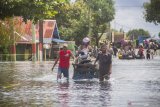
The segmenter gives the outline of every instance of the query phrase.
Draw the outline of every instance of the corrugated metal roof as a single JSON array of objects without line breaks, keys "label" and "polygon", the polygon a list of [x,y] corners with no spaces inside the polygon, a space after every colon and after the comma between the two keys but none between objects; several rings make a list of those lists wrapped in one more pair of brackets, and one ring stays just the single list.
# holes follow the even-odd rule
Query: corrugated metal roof
[{"label": "corrugated metal roof", "polygon": [[[60,38],[59,35],[58,28],[56,22],[56,20],[44,20],[43,23],[43,37],[44,37],[43,39],[44,43],[51,43],[52,41],[51,37],[52,38],[56,38],[58,39]],[[23,23],[23,28],[25,32],[25,33],[24,35],[20,35],[20,39],[16,42],[19,43],[32,43],[32,29],[31,25],[32,27],[32,23],[31,21],[27,21],[27,23],[24,23],[21,16],[20,18],[19,16],[19,20],[17,21],[21,21],[19,22]],[[36,37],[36,41],[39,42],[39,26],[37,23],[35,29]],[[61,40],[60,42],[62,42]]]}]

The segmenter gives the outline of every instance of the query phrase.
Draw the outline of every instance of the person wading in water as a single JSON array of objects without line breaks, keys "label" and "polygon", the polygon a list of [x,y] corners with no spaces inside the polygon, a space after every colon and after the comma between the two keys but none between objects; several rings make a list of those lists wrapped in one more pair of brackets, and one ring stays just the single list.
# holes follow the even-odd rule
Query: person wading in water
[{"label": "person wading in water", "polygon": [[104,78],[108,80],[110,77],[112,65],[112,57],[108,50],[106,45],[102,45],[101,48],[101,50],[98,55],[94,63],[95,65],[98,60],[99,62],[99,79],[100,81],[104,81]]},{"label": "person wading in water", "polygon": [[59,60],[58,72],[57,75],[57,80],[60,79],[61,79],[61,74],[63,74],[63,76],[67,78],[68,81],[69,77],[69,70],[70,62],[70,58],[71,56],[74,60],[75,58],[71,51],[67,49],[68,45],[66,44],[64,44],[63,47],[63,49],[59,51],[59,53],[57,59],[55,61],[54,66],[53,64],[52,70],[53,70]]}]

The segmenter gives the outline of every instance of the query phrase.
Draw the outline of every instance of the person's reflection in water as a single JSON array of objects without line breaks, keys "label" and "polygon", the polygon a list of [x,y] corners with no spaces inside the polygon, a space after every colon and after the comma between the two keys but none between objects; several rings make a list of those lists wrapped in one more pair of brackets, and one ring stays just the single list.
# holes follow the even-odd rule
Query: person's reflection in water
[{"label": "person's reflection in water", "polygon": [[60,92],[59,93],[58,99],[60,102],[60,106],[63,107],[70,107],[68,106],[69,96],[69,89],[68,91],[69,86],[69,82],[68,81],[66,82],[62,82],[58,83],[58,87]]},{"label": "person's reflection in water", "polygon": [[111,83],[107,81],[103,81],[105,82],[100,82],[99,85],[99,100],[100,106],[111,106],[111,98],[110,94],[111,88]]}]

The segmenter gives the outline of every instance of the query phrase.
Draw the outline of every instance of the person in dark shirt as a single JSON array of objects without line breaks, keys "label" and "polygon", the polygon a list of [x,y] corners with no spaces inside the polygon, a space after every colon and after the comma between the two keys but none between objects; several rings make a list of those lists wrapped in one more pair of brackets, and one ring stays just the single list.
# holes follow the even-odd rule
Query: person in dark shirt
[{"label": "person in dark shirt", "polygon": [[115,56],[116,58],[118,50],[116,46],[113,46],[114,57]]},{"label": "person in dark shirt", "polygon": [[150,59],[150,52],[151,54],[149,47],[146,51],[146,58],[149,59]]},{"label": "person in dark shirt", "polygon": [[98,60],[99,62],[99,79],[100,81],[104,81],[104,79],[109,79],[110,77],[112,65],[112,57],[108,50],[106,45],[102,45],[101,48],[101,50],[98,55],[94,63],[95,65]]}]

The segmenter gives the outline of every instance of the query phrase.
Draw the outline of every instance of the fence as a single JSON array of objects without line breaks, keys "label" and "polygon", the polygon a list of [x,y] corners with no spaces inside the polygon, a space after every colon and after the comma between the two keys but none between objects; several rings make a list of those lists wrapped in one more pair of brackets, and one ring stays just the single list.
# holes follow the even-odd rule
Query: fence
[{"label": "fence", "polygon": [[1,63],[3,61],[15,61],[14,59],[15,57],[16,61],[32,61],[32,54],[15,54],[17,55],[11,54],[0,54],[0,59]]},{"label": "fence", "polygon": [[[7,61],[32,61],[33,58],[34,60],[34,56],[31,54],[15,54],[17,55],[13,54],[0,54],[0,62]],[[50,56],[46,56],[44,53],[43,56],[43,60],[46,61],[52,61],[55,59],[48,57]],[[36,56],[36,60],[39,61],[39,56]]]}]

